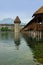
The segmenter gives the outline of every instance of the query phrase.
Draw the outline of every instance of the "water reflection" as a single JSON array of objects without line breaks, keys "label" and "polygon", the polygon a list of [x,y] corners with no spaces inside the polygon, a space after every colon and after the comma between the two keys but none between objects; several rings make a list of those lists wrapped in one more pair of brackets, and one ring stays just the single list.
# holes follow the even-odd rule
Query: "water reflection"
[{"label": "water reflection", "polygon": [[43,64],[43,39],[37,38],[37,41],[36,38],[29,37],[27,34],[23,34],[23,36],[25,39],[27,43],[27,46],[31,46],[30,47],[32,50],[34,61],[39,63]]},{"label": "water reflection", "polygon": [[8,33],[6,32],[1,32],[0,37],[0,39],[8,39]]},{"label": "water reflection", "polygon": [[13,46],[12,42],[14,42],[13,39],[13,32],[0,32],[0,48],[1,46],[6,47]]},{"label": "water reflection", "polygon": [[13,34],[12,36],[13,32],[0,32],[0,40],[6,40],[13,39]]},{"label": "water reflection", "polygon": [[18,51],[19,48],[20,42],[20,33],[16,32],[15,34],[14,32],[14,39],[15,45]]},{"label": "water reflection", "polygon": [[[38,62],[43,63],[43,52],[42,51],[43,51],[43,42],[42,41],[36,41],[36,39],[34,39],[28,36],[27,34],[25,34],[23,36],[20,33],[16,33],[16,35],[14,35],[14,32],[0,32],[0,65],[37,65]],[[15,47],[17,48],[15,49]],[[41,64],[38,64],[41,65]],[[17,50],[16,49],[17,49]],[[18,50],[19,49],[19,50]],[[33,54],[33,55],[32,54]],[[34,61],[33,61],[34,60]]]}]

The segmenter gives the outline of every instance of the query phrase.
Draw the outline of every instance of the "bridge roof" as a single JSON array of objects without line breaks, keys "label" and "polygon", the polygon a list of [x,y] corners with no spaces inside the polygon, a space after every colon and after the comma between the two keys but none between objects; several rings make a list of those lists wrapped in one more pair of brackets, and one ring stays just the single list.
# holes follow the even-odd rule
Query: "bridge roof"
[{"label": "bridge roof", "polygon": [[35,17],[25,25],[23,29],[22,27],[22,31],[24,29],[34,22],[35,18]]},{"label": "bridge roof", "polygon": [[37,14],[43,14],[43,6],[39,8],[33,15],[33,16]]}]

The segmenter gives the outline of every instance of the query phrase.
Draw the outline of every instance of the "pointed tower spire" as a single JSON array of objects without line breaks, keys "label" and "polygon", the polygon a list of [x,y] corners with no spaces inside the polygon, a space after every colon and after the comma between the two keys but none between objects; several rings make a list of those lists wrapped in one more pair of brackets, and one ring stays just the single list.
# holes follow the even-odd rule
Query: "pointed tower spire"
[{"label": "pointed tower spire", "polygon": [[14,21],[14,23],[21,23],[21,22],[18,16],[17,16]]}]

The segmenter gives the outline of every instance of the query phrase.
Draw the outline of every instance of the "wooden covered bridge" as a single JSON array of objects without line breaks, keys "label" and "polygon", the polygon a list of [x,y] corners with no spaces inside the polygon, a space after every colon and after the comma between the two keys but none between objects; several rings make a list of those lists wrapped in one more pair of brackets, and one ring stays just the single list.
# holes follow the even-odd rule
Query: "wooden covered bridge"
[{"label": "wooden covered bridge", "polygon": [[[34,31],[36,35],[37,34],[36,31],[43,31],[43,6],[37,10],[33,15],[32,17],[34,18],[29,22],[27,23],[28,24],[23,27],[25,28],[22,28],[22,31],[28,32],[26,31],[32,31],[31,35],[32,34],[33,34]],[[38,32],[38,34],[39,34],[39,33]]]}]

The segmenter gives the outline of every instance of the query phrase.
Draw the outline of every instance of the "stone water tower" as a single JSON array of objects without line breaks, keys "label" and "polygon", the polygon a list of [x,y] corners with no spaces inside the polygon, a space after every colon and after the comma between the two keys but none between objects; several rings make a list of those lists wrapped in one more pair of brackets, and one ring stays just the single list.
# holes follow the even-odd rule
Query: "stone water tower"
[{"label": "stone water tower", "polygon": [[18,16],[17,16],[14,21],[14,30],[15,34],[16,32],[20,32],[20,24],[21,22]]},{"label": "stone water tower", "polygon": [[14,21],[14,39],[16,44],[18,44],[18,43],[20,40],[20,27],[21,29],[20,24],[21,22],[18,16],[17,16],[15,20]]}]

